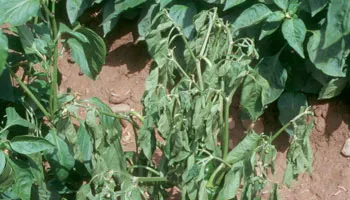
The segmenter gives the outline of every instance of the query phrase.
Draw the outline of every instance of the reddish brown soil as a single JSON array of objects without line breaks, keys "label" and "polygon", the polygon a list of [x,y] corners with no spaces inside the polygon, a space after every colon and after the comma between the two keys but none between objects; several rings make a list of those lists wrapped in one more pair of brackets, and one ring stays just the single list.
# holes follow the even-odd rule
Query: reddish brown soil
[{"label": "reddish brown soil", "polygon": [[[311,136],[311,140],[314,158],[312,176],[306,173],[300,176],[298,181],[294,182],[291,189],[281,185],[280,192],[281,199],[290,200],[350,200],[350,158],[343,157],[340,152],[345,141],[350,135],[349,129],[350,113],[350,106],[341,101],[318,102],[312,99],[311,101],[316,114],[316,125]],[[140,112],[142,111],[142,106],[140,102],[144,89],[144,83],[149,71],[150,59],[145,45],[141,43],[135,43],[135,39],[132,34],[132,31],[136,31],[136,25],[126,22],[121,25],[119,25],[120,29],[110,34],[105,43],[109,44],[106,62],[97,80],[93,81],[84,76],[80,76],[78,66],[70,62],[69,53],[64,52],[59,61],[59,68],[62,75],[62,83],[60,87],[60,92],[64,92],[70,87],[74,93],[79,93],[82,98],[93,97],[97,97],[112,107],[114,105],[108,102],[111,92],[122,96],[128,92],[132,95],[122,104],[128,104],[132,108]],[[276,165],[276,174],[271,178],[273,182],[282,182],[284,169],[287,165],[285,160],[288,144],[288,136],[284,135],[279,138],[276,145],[279,152],[277,156]],[[238,108],[238,102],[235,100],[232,107],[231,126],[230,124],[231,136],[230,146],[233,147],[243,137],[244,127],[248,126],[246,122],[242,123],[239,119]],[[278,113],[269,110],[260,121],[256,124],[255,129],[259,132],[263,131],[267,132],[275,130],[280,126],[277,120]],[[125,150],[134,150],[135,146],[132,132],[132,128],[127,126],[124,131],[123,140],[122,140]]]}]

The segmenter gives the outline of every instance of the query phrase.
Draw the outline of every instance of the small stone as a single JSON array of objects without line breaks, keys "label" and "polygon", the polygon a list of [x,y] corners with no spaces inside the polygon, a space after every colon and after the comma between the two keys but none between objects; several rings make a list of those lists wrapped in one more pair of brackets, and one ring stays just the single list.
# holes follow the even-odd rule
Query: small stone
[{"label": "small stone", "polygon": [[314,109],[314,113],[316,117],[322,117],[323,112],[322,108],[317,107]]},{"label": "small stone", "polygon": [[231,118],[229,118],[229,130],[233,130],[235,127],[235,120],[234,120]]},{"label": "small stone", "polygon": [[325,119],[321,118],[316,118],[315,123],[315,127],[317,131],[321,132],[325,131],[326,127],[326,124]]},{"label": "small stone", "polygon": [[123,95],[118,95],[114,93],[111,93],[110,97],[109,98],[109,102],[112,104],[119,104],[125,102],[128,98],[129,100],[130,94],[130,92],[128,92]]},{"label": "small stone", "polygon": [[342,154],[347,157],[350,157],[350,138],[348,138],[345,143],[342,150]]},{"label": "small stone", "polygon": [[118,104],[111,107],[111,108],[113,112],[118,113],[123,113],[128,112],[132,109],[131,108],[128,104]]}]

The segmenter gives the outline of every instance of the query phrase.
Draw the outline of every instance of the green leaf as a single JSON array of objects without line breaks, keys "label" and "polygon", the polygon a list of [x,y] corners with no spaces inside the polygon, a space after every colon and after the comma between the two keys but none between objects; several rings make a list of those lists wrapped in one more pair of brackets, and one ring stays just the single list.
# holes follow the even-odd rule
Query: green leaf
[{"label": "green leaf", "polygon": [[279,28],[281,24],[283,19],[285,18],[285,14],[281,11],[275,11],[268,16],[267,20],[263,23],[262,27],[262,31],[259,37],[259,40],[263,39],[265,37],[272,34],[273,33]]},{"label": "green leaf", "polygon": [[102,38],[97,35],[96,33],[89,29],[84,27],[79,29],[78,28],[78,32],[84,35],[88,39],[89,43],[82,43],[75,38],[71,38],[68,40],[68,44],[71,49],[72,59],[77,62],[82,72],[91,79],[95,80],[97,76],[101,70],[102,66],[105,62],[106,52],[106,47],[104,42]]},{"label": "green leaf", "polygon": [[80,33],[76,31],[74,31],[71,29],[66,25],[62,23],[60,23],[59,28],[59,32],[62,33],[66,33],[74,37],[82,42],[84,42],[88,43],[89,41],[86,36],[81,33]]},{"label": "green leaf", "polygon": [[279,117],[280,122],[284,125],[294,118],[294,117],[298,115],[302,106],[306,106],[308,105],[307,100],[305,95],[301,93],[296,93],[284,92],[280,97],[278,101]]},{"label": "green leaf", "polygon": [[175,23],[176,24],[182,28],[183,30],[184,35],[188,38],[191,38],[194,33],[194,27],[192,21],[193,17],[196,15],[197,11],[196,7],[194,3],[188,3],[184,5],[175,5],[170,8],[169,13],[169,14],[171,18]]},{"label": "green leaf", "polygon": [[62,138],[66,138],[70,144],[75,145],[77,141],[77,137],[76,130],[73,124],[72,123],[70,118],[66,117],[67,118],[59,119],[56,125],[58,136],[59,134]]},{"label": "green leaf", "polygon": [[40,0],[0,0],[0,14],[1,12],[0,19],[0,25],[6,23],[13,26],[17,26],[22,25],[26,22],[33,17],[38,15],[38,12],[40,8]]},{"label": "green leaf", "polygon": [[58,136],[56,132],[52,131],[44,138],[56,146],[56,148],[54,149],[50,149],[45,152],[45,156],[46,158],[49,162],[52,170],[60,181],[64,181],[69,176],[69,172],[73,167],[75,163],[75,161],[71,150],[67,143],[61,138]]},{"label": "green leaf", "polygon": [[251,71],[251,72],[246,78],[243,84],[241,99],[242,112],[249,115],[250,119],[254,121],[256,121],[263,113],[264,106],[263,97],[263,91],[269,88],[269,84],[268,83],[260,74],[255,71]]},{"label": "green leaf", "polygon": [[172,2],[174,0],[160,0],[160,9],[161,9],[165,8],[168,4]]},{"label": "green leaf", "polygon": [[29,136],[17,136],[12,139],[11,138],[10,144],[11,148],[15,151],[22,154],[31,154],[36,153],[50,149],[53,149],[55,146],[48,141],[42,138],[38,137],[31,136],[27,135]]},{"label": "green leaf", "polygon": [[6,127],[9,127],[17,125],[34,129],[35,127],[35,125],[26,120],[25,120],[19,115],[18,114],[14,108],[10,107],[8,107],[7,109],[6,107],[6,112],[7,118]]},{"label": "green leaf", "polygon": [[1,91],[0,95],[0,99],[2,99],[8,101],[14,102],[14,90],[13,88],[11,79],[9,71],[7,68],[5,68],[0,76],[0,91]]},{"label": "green leaf", "polygon": [[225,181],[223,187],[219,193],[217,199],[220,200],[229,200],[234,198],[237,194],[239,188],[241,184],[242,172],[242,171],[243,170],[239,169],[238,170],[233,167],[232,167],[225,177]]},{"label": "green leaf", "polygon": [[237,30],[251,26],[259,23],[266,18],[271,14],[271,10],[265,5],[264,4],[258,3],[243,11],[235,21],[232,25],[233,30]]},{"label": "green leaf", "polygon": [[303,50],[303,43],[305,39],[306,33],[306,28],[304,23],[301,19],[297,18],[290,18],[292,19],[287,19],[283,22],[282,27],[282,32],[284,37],[287,41],[290,46],[303,58],[305,58]]},{"label": "green leaf", "polygon": [[159,9],[158,4],[154,4],[149,7],[150,8],[144,9],[144,10],[140,17],[141,19],[138,24],[138,32],[140,36],[139,41],[140,39],[142,40],[146,38],[144,37],[148,34],[147,33],[151,31],[152,20],[154,16],[158,10]]},{"label": "green leaf", "polygon": [[13,169],[12,168],[10,163],[5,161],[4,166],[2,173],[0,173],[0,191],[2,191],[6,190],[11,186],[14,181],[15,178]]},{"label": "green leaf", "polygon": [[72,25],[75,21],[76,21],[78,17],[82,15],[85,10],[86,9],[91,5],[91,1],[89,0],[67,0],[66,4],[66,8],[69,20]]},{"label": "green leaf", "polygon": [[279,184],[275,183],[273,185],[272,191],[271,189],[270,195],[268,200],[280,200],[280,198],[278,189],[278,185]]},{"label": "green leaf", "polygon": [[245,2],[247,0],[226,0],[224,8],[224,12],[225,11],[233,7]]},{"label": "green leaf", "polygon": [[5,155],[1,149],[0,152],[0,177],[3,172],[5,168],[6,164],[6,159]]},{"label": "green leaf", "polygon": [[88,133],[83,123],[81,123],[79,128],[78,130],[77,143],[79,151],[78,151],[77,155],[76,155],[79,160],[85,165],[87,169],[91,171],[91,164],[93,152],[93,148],[92,139],[90,135]]},{"label": "green leaf", "polygon": [[13,186],[12,184],[12,189],[13,191],[17,196],[18,197],[23,200],[30,200],[31,198],[31,190],[33,182],[33,177],[30,170],[30,166],[26,163],[22,161],[18,160],[12,160],[8,163],[11,163],[12,169],[14,170],[15,180]]},{"label": "green leaf", "polygon": [[311,12],[312,17],[313,17],[318,13],[324,9],[327,5],[328,4],[328,0],[308,0],[308,2]]},{"label": "green leaf", "polygon": [[350,33],[350,16],[349,12],[350,8],[350,1],[346,0],[332,0],[330,3],[328,10],[327,17],[327,24],[325,36],[325,42],[323,48],[326,48],[330,46],[338,41]]},{"label": "green leaf", "polygon": [[3,34],[1,30],[0,33],[0,78],[2,74],[2,73],[5,68],[6,60],[7,62],[8,52],[8,40],[6,36],[6,35]]},{"label": "green leaf", "polygon": [[115,5],[114,7],[115,1],[113,0],[107,0],[103,7],[103,20],[102,25],[103,27],[104,37],[108,34],[117,23],[119,19],[119,17],[118,13],[115,9]]},{"label": "green leaf", "polygon": [[325,85],[324,86],[321,90],[319,94],[318,99],[329,99],[339,95],[343,90],[346,86],[348,82],[349,81],[345,78],[335,78],[333,79]]},{"label": "green leaf", "polygon": [[230,151],[225,159],[225,161],[229,163],[230,164],[234,164],[245,159],[254,151],[258,144],[261,138],[261,136],[255,133],[250,133],[233,149]]},{"label": "green leaf", "polygon": [[344,39],[339,40],[333,45],[325,49],[321,49],[325,39],[324,30],[319,31],[314,31],[308,42],[307,49],[311,62],[315,65],[317,69],[321,70],[325,74],[330,76],[339,77],[345,77],[346,75],[344,68],[345,68],[344,59],[345,59],[346,43]]},{"label": "green leaf", "polygon": [[287,11],[287,9],[289,5],[289,0],[273,0],[276,5],[284,11]]},{"label": "green leaf", "polygon": [[286,69],[284,69],[280,61],[279,60],[279,53],[275,55],[270,57],[266,57],[261,60],[257,65],[257,69],[259,73],[264,79],[268,81],[270,87],[266,88],[263,92],[263,105],[266,105],[273,102],[281,95],[284,90],[285,85],[287,80],[287,73]]}]

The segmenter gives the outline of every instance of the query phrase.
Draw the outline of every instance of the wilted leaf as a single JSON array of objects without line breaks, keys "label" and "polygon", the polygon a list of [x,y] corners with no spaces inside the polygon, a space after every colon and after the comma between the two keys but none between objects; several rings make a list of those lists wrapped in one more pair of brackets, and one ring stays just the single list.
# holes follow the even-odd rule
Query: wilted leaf
[{"label": "wilted leaf", "polygon": [[35,128],[35,125],[26,120],[25,120],[19,115],[17,113],[15,109],[11,107],[7,107],[9,108],[6,108],[6,112],[7,118],[6,127],[10,127],[12,126],[19,125],[25,127],[31,128]]},{"label": "wilted leaf", "polygon": [[265,90],[269,88],[269,84],[260,74],[255,71],[251,71],[251,72],[246,78],[243,84],[241,99],[242,112],[244,112],[244,114],[248,114],[250,118],[254,121],[256,121],[263,113],[264,108],[263,95],[264,90]]},{"label": "wilted leaf", "polygon": [[227,162],[230,164],[233,164],[238,162],[242,160],[247,158],[247,156],[251,154],[254,151],[258,144],[261,138],[258,134],[254,133],[250,133],[233,149],[229,152],[225,160]]},{"label": "wilted leaf", "polygon": [[257,69],[259,73],[262,77],[268,81],[269,85],[269,87],[264,90],[263,91],[263,104],[266,105],[273,102],[274,101],[281,95],[284,90],[285,85],[287,80],[287,73],[286,69],[284,69],[280,61],[279,60],[279,53],[275,55],[270,57],[266,57],[261,60],[257,65]]},{"label": "wilted leaf", "polygon": [[225,181],[223,187],[219,193],[217,199],[220,200],[229,200],[235,197],[241,184],[242,173],[241,169],[236,170],[233,166],[230,171],[225,175]]},{"label": "wilted leaf", "polygon": [[191,38],[194,33],[194,27],[192,21],[192,20],[195,14],[196,16],[197,11],[196,7],[194,3],[188,3],[184,5],[175,5],[170,8],[169,13],[169,14],[171,18],[175,23],[176,24],[182,28],[183,30],[184,35],[188,38]]},{"label": "wilted leaf", "polygon": [[2,74],[2,73],[5,68],[6,60],[7,62],[8,52],[8,40],[6,36],[6,35],[3,34],[1,30],[0,33],[0,78]]}]

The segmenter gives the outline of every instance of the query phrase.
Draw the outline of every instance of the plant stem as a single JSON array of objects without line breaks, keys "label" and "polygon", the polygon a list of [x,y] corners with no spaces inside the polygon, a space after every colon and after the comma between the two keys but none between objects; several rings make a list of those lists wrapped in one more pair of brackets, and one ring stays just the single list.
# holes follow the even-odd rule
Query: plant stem
[{"label": "plant stem", "polygon": [[208,188],[213,187],[214,187],[214,183],[215,179],[220,171],[224,169],[225,169],[225,164],[223,163],[222,162],[219,166],[213,173],[210,177],[208,182],[207,185]]},{"label": "plant stem", "polygon": [[147,170],[159,176],[161,174],[159,172],[147,166],[141,165],[134,165],[127,167],[131,169],[136,168],[142,168]]},{"label": "plant stem", "polygon": [[[58,58],[58,45],[56,41],[55,45],[53,59],[53,63],[52,68],[53,66],[52,83],[51,88],[52,92],[52,96],[51,107],[52,108],[51,112],[52,116],[56,111],[58,106],[57,99],[57,91],[58,83],[57,79],[58,73],[58,68],[57,64]],[[57,25],[55,17],[55,8],[56,2],[54,1],[52,1],[51,5],[52,5],[51,9],[51,13],[50,17],[52,22],[51,27],[53,31],[53,35],[52,38],[56,38],[57,36]]]},{"label": "plant stem", "polygon": [[271,137],[271,142],[272,142],[289,126],[297,120],[305,115],[312,114],[311,110],[310,112],[308,107],[305,111],[299,114],[287,123],[280,129]]},{"label": "plant stem", "polygon": [[225,116],[224,117],[225,120],[224,131],[221,143],[222,143],[223,156],[222,156],[224,160],[226,158],[228,153],[229,139],[229,113],[230,103],[228,99],[226,97],[224,103],[225,108],[224,113]]},{"label": "plant stem", "polygon": [[21,80],[9,67],[9,71],[13,77],[20,86],[28,95],[38,107],[43,113],[44,115],[50,119],[51,119],[51,115],[49,113],[40,102],[35,96],[29,89]]},{"label": "plant stem", "polygon": [[133,182],[166,182],[169,180],[165,177],[133,177]]}]

